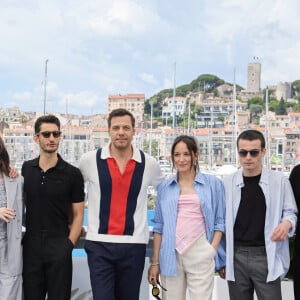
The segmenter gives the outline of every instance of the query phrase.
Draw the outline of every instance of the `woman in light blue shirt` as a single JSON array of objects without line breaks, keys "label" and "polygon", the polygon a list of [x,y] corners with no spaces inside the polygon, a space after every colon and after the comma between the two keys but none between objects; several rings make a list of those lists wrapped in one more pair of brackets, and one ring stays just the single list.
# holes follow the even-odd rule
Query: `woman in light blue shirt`
[{"label": "woman in light blue shirt", "polygon": [[177,175],[164,181],[158,188],[153,227],[154,234],[152,260],[148,274],[148,280],[155,287],[159,282],[159,274],[161,278],[162,284],[167,291],[163,291],[163,299],[182,300],[186,299],[186,290],[188,290],[190,300],[211,299],[212,295],[214,279],[214,272],[225,265],[225,249],[223,235],[225,228],[225,200],[223,182],[214,176],[199,172],[198,156],[199,152],[196,140],[189,136],[183,135],[176,138],[171,149],[172,162],[177,171]]}]

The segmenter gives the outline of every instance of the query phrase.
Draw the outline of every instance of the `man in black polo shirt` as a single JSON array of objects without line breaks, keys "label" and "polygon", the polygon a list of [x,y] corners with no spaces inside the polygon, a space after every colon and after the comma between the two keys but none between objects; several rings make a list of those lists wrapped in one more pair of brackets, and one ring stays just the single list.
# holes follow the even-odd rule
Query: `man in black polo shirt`
[{"label": "man in black polo shirt", "polygon": [[22,174],[24,178],[24,192],[26,211],[26,232],[23,239],[23,280],[25,300],[43,300],[47,294],[48,300],[69,300],[71,296],[72,268],[72,249],[80,235],[83,220],[84,202],[84,187],[83,178],[79,170],[62,159],[57,152],[61,135],[59,119],[52,115],[47,115],[36,119],[34,141],[40,146],[40,155],[35,159],[25,162],[22,167]]}]

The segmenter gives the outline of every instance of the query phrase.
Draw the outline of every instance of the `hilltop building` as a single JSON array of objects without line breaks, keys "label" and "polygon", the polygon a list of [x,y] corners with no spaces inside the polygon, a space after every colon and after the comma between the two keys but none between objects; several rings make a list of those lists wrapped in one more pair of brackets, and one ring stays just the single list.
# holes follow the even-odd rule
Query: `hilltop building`
[{"label": "hilltop building", "polygon": [[291,98],[292,91],[291,90],[291,83],[285,82],[280,82],[277,84],[276,93],[276,99],[280,101],[282,97],[284,101],[286,101],[290,98]]},{"label": "hilltop building", "polygon": [[256,93],[260,92],[261,86],[261,63],[257,62],[253,62],[248,64],[247,81],[247,91],[252,93]]},{"label": "hilltop building", "polygon": [[[203,107],[203,112],[197,113],[195,117],[197,122],[197,126],[200,128],[211,127],[217,127],[219,128],[224,126],[224,120],[228,115],[232,114],[234,109],[233,105],[234,105],[232,100],[228,101],[228,100],[225,101],[221,98],[212,97],[214,98],[208,98],[202,102],[201,106]],[[245,111],[247,107],[247,103],[238,101],[236,105],[237,111]]]},{"label": "hilltop building", "polygon": [[184,114],[186,111],[186,97],[181,97],[177,96],[174,100],[173,97],[169,97],[165,98],[163,102],[162,113],[162,118],[165,119],[173,116],[173,112],[175,116],[178,116]]},{"label": "hilltop building", "polygon": [[233,86],[228,84],[223,84],[217,87],[218,95],[221,97],[232,97],[233,91]]}]

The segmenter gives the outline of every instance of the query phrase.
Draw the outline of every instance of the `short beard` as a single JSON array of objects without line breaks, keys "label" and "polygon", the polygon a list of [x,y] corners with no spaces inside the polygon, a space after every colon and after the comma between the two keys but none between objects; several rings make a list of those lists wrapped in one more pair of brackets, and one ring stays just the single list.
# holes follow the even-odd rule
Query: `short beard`
[{"label": "short beard", "polygon": [[43,149],[41,149],[44,153],[51,154],[57,152],[58,148],[58,147],[54,149],[41,148]]}]

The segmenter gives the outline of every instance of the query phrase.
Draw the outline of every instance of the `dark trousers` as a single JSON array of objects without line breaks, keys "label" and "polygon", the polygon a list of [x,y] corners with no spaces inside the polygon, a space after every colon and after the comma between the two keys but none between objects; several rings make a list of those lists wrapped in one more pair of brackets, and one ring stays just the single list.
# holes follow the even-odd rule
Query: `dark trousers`
[{"label": "dark trousers", "polygon": [[293,264],[294,289],[294,294],[295,300],[300,300],[300,256],[300,236],[297,236],[300,234],[296,234],[294,244]]},{"label": "dark trousers", "polygon": [[281,291],[281,282],[279,278],[271,282],[266,282],[268,272],[266,251],[265,253],[265,247],[245,247],[235,247],[234,260],[234,269],[235,281],[228,281],[230,300],[250,300],[254,299],[254,290],[255,290],[258,300],[282,300]]},{"label": "dark trousers", "polygon": [[85,243],[85,249],[87,253],[90,272],[90,277],[94,300],[139,300],[139,296],[140,286],[142,278],[145,260],[146,248],[145,244],[110,243],[100,242],[96,242],[87,240]]},{"label": "dark trousers", "polygon": [[72,268],[72,253],[73,245],[67,236],[53,237],[46,234],[36,235],[31,235],[30,233],[26,233],[23,239],[23,278],[24,296],[25,300],[44,300],[47,294],[47,300],[70,300],[71,296]]}]

